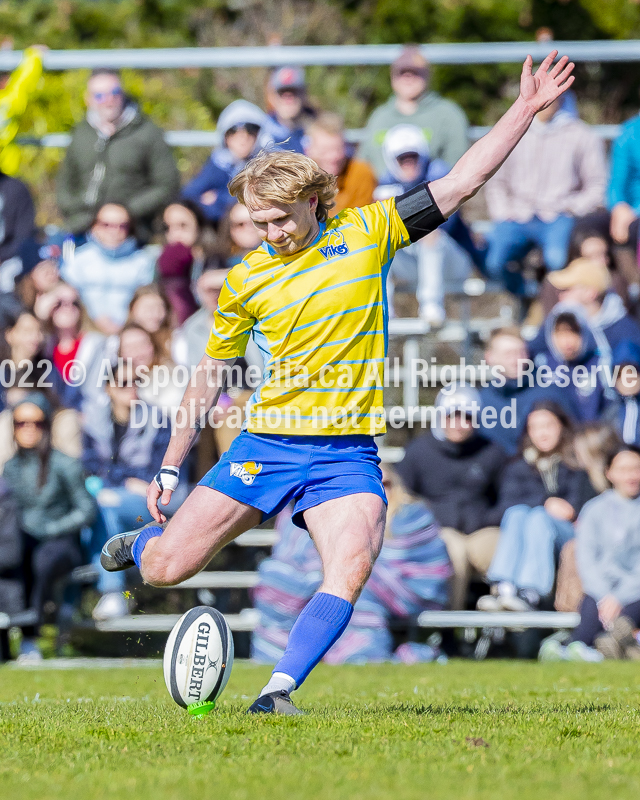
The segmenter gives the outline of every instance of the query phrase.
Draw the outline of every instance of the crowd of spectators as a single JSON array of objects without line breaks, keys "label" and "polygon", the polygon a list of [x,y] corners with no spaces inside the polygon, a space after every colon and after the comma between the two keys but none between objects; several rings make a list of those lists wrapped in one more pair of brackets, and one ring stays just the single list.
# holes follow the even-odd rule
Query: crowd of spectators
[{"label": "crowd of spectators", "polygon": [[[100,621],[128,614],[124,573],[107,574],[99,568],[99,551],[108,536],[150,520],[145,501],[146,486],[159,467],[185,384],[176,379],[200,362],[226,273],[261,242],[245,208],[232,199],[226,185],[253,155],[265,147],[302,151],[337,178],[338,194],[331,215],[405,192],[421,182],[445,176],[469,145],[465,111],[429,88],[430,68],[418,48],[406,47],[391,68],[392,95],[371,115],[358,148],[348,141],[341,117],[316,107],[307,94],[304,71],[294,66],[274,70],[269,79],[263,108],[238,98],[219,115],[220,142],[197,175],[181,187],[179,172],[162,132],[125,92],[116,71],[96,69],[86,85],[86,118],[75,127],[56,181],[63,228],[38,230],[32,193],[20,179],[0,172],[0,511],[0,611],[35,610],[35,625],[23,629],[22,658],[38,659],[38,625],[64,602],[64,580],[78,564],[95,564],[99,597],[92,616]],[[518,326],[498,328],[485,341],[484,361],[495,381],[446,386],[437,397],[431,428],[411,439],[396,470],[385,469],[390,518],[384,548],[343,639],[328,656],[331,661],[429,660],[439,655],[433,646],[393,642],[392,625],[431,608],[525,611],[553,607],[554,597],[569,595],[582,620],[566,645],[555,639],[544,642],[541,657],[560,659],[639,658],[636,630],[640,624],[640,382],[639,266],[640,160],[634,118],[614,144],[609,169],[603,143],[579,117],[572,95],[545,110],[488,185],[485,196],[491,227],[482,240],[461,213],[454,214],[441,228],[397,254],[385,285],[392,317],[400,294],[415,296],[418,314],[432,330],[444,325],[446,295],[462,292],[467,278],[482,275],[522,303],[523,313],[537,306],[537,335],[526,340]],[[296,614],[320,584],[319,563],[310,539],[284,512],[279,519],[280,542],[262,566],[254,600],[262,619],[253,639],[253,657],[276,662]],[[168,513],[176,511],[190,487],[230,445],[249,395],[246,370],[262,368],[260,352],[251,340],[238,377],[225,388],[212,425],[205,426]]]}]

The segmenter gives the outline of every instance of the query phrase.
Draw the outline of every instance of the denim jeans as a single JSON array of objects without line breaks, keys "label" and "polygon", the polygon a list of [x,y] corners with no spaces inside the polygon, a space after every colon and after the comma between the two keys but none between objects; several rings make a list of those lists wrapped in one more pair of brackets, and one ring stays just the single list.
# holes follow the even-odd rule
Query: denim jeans
[{"label": "denim jeans", "polygon": [[534,589],[542,598],[552,591],[555,576],[557,559],[563,545],[575,536],[572,523],[551,517],[542,506],[532,508],[526,505],[517,505],[508,509],[503,516],[499,541],[487,577],[491,583],[506,581],[512,583],[519,589]]},{"label": "denim jeans", "polygon": [[492,279],[503,282],[507,290],[517,295],[524,295],[524,281],[520,272],[514,272],[506,269],[508,262],[521,260],[535,245],[542,249],[544,264],[550,272],[566,267],[570,238],[575,222],[573,216],[561,215],[551,222],[544,222],[536,217],[525,223],[510,221],[498,222],[488,236],[489,242],[489,250],[486,261],[486,272]]},{"label": "denim jeans", "polygon": [[[125,587],[126,572],[107,572],[100,565],[100,553],[103,545],[111,537],[128,530],[139,528],[153,520],[148,510],[145,497],[129,492],[123,487],[115,487],[108,490],[113,493],[114,504],[104,505],[98,503],[99,513],[93,526],[89,549],[92,564],[97,567],[99,574],[97,588],[100,593],[121,592]],[[183,484],[173,493],[169,505],[160,507],[168,516],[174,514],[187,496],[188,486]]]},{"label": "denim jeans", "polygon": [[390,313],[393,318],[393,299],[396,286],[401,291],[415,292],[418,302],[421,316],[430,305],[444,308],[445,293],[461,292],[464,282],[471,275],[473,263],[468,253],[453,239],[441,230],[436,236],[428,236],[397,252],[392,263],[387,282],[387,294]]}]

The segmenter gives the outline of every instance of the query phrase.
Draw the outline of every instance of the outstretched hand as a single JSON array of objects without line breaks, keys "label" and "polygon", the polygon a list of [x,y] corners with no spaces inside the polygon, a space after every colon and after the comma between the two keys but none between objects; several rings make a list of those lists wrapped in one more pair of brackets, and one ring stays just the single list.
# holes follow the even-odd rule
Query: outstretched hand
[{"label": "outstretched hand", "polygon": [[544,60],[534,74],[532,72],[533,58],[528,54],[523,66],[520,85],[520,94],[522,98],[536,113],[547,107],[571,86],[575,78],[571,74],[575,66],[573,62],[569,62],[568,56],[564,56],[553,66],[553,62],[559,53],[555,49]]}]

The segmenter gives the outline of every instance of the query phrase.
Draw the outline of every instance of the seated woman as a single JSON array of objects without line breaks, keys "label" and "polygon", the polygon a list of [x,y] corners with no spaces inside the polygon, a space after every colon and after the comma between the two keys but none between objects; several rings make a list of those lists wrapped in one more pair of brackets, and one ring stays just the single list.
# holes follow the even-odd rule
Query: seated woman
[{"label": "seated woman", "polygon": [[187,364],[188,357],[186,341],[181,333],[176,328],[173,311],[168,298],[162,287],[156,284],[152,284],[145,286],[139,287],[134,294],[130,304],[126,324],[133,323],[138,325],[148,332],[153,339],[163,362],[179,364]]},{"label": "seated woman", "polygon": [[167,206],[163,213],[164,246],[157,263],[158,279],[170,302],[178,324],[182,324],[198,308],[193,292],[194,284],[203,269],[205,261],[204,231],[205,221],[198,205],[189,199],[174,202]]},{"label": "seated woman", "polygon": [[[389,498],[388,527],[382,549],[371,576],[355,606],[353,617],[344,634],[326,656],[327,663],[358,663],[393,660],[413,662],[433,660],[439,654],[427,645],[406,642],[395,651],[389,624],[392,619],[406,619],[427,609],[442,610],[448,603],[448,580],[452,574],[450,562],[436,522],[424,502],[408,494],[393,471],[385,468],[383,480]],[[320,559],[307,532],[293,525],[289,512],[285,511],[278,517],[277,526],[281,536],[271,558],[262,562],[259,568],[260,582],[253,594],[254,605],[260,612],[260,622],[252,637],[252,658],[263,663],[275,663],[284,651],[290,630],[298,614],[322,582]]]},{"label": "seated woman", "polygon": [[[152,520],[146,504],[146,492],[148,485],[160,467],[171,433],[170,420],[156,413],[140,399],[132,372],[126,363],[114,370],[112,379],[105,381],[103,396],[84,417],[83,432],[83,463],[89,478],[89,484],[96,497],[100,513],[95,526],[91,548],[93,562],[98,566],[100,551],[107,538]],[[103,594],[93,613],[94,619],[105,619],[127,614],[127,605],[122,593],[126,573],[106,573],[99,567],[100,575],[98,590]],[[168,508],[170,514],[174,513],[189,492],[187,486],[177,489]]]},{"label": "seated woman", "polygon": [[64,383],[47,358],[44,345],[45,337],[41,322],[30,312],[20,311],[8,319],[8,326],[0,340],[0,469],[15,452],[12,417],[12,408],[29,393],[35,392],[45,396],[55,412],[53,416],[52,433],[54,447],[71,457],[76,458],[80,455],[80,429],[78,413],[74,410],[61,407],[60,397],[64,394]]},{"label": "seated woman", "polygon": [[102,358],[105,356],[106,341],[104,336],[93,330],[76,289],[69,285],[61,282],[55,288],[39,297],[36,302],[34,313],[44,324],[46,333],[45,350],[60,389],[60,402],[66,408],[71,408],[81,411],[85,400],[97,391]]},{"label": "seated woman", "polygon": [[136,322],[128,322],[123,329],[120,338],[118,353],[118,359],[122,359],[124,363],[132,367],[138,384],[138,394],[141,400],[148,404],[159,408],[165,416],[174,416],[180,404],[188,381],[187,369],[177,369],[174,363],[166,354],[156,338]]},{"label": "seated woman", "polygon": [[140,246],[136,239],[133,218],[125,207],[116,203],[107,203],[98,210],[90,229],[87,242],[74,250],[70,256],[62,262],[61,273],[63,279],[77,289],[90,318],[99,331],[106,335],[118,334],[125,321],[130,301],[137,287],[152,283],[158,251],[156,246]]},{"label": "seated woman", "polygon": [[[18,507],[23,540],[25,588],[30,607],[36,609],[39,625],[43,621],[45,604],[53,598],[54,584],[82,563],[79,536],[82,528],[92,523],[95,516],[95,502],[85,487],[82,464],[53,448],[51,442],[51,406],[41,394],[31,393],[14,407],[12,415],[17,454],[5,464],[4,477],[11,489]],[[36,627],[23,630],[22,655],[32,658],[40,658],[35,638],[38,632]]]},{"label": "seated woman", "polygon": [[531,611],[552,591],[558,555],[564,544],[574,537],[574,521],[584,504],[593,494],[587,473],[574,467],[571,424],[564,411],[555,403],[543,401],[534,405],[528,416],[519,456],[506,467],[499,495],[499,504],[504,510],[499,541],[487,577],[492,585],[491,594],[480,598],[476,607],[483,611]]},{"label": "seated woman", "polygon": [[635,635],[640,623],[640,450],[631,445],[620,445],[608,456],[606,475],[612,487],[586,504],[577,521],[576,550],[578,570],[584,593],[580,607],[581,622],[572,634],[569,644],[564,648],[558,641],[547,640],[540,649],[540,660],[578,660],[623,659],[640,660],[640,646]]}]

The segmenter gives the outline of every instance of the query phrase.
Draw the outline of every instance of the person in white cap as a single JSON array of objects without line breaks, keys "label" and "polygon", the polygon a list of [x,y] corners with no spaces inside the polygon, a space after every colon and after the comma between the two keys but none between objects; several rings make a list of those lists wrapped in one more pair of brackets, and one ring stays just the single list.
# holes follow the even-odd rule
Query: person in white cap
[{"label": "person in white cap", "polygon": [[[443,226],[409,247],[396,253],[387,281],[390,315],[394,315],[393,297],[396,285],[405,291],[416,293],[420,317],[431,327],[441,327],[445,318],[444,298],[446,292],[461,292],[464,281],[470,276],[475,260],[480,264],[481,258],[460,215],[456,213],[449,218]],[[390,129],[384,139],[382,150],[387,172],[381,176],[379,185],[374,194],[375,199],[383,199],[403,193],[425,180],[436,180],[449,173],[449,167],[442,159],[432,158],[427,140],[422,130],[415,125],[399,124]]]}]

